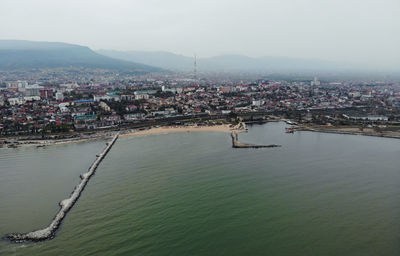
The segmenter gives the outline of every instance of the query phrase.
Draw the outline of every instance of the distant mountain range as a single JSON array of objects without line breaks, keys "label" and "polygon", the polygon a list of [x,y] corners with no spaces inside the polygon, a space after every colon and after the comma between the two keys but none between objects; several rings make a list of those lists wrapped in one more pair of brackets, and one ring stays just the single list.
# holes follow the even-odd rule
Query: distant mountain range
[{"label": "distant mountain range", "polygon": [[[194,57],[189,57],[168,52],[159,51],[155,52],[137,51],[126,51],[104,50],[98,50],[97,53],[110,57],[127,61],[133,61],[170,70],[193,70],[194,61]],[[154,64],[148,64],[152,62]]]},{"label": "distant mountain range", "polygon": [[[168,52],[125,51],[105,50],[94,51],[85,46],[64,43],[52,42],[39,42],[19,40],[0,40],[0,70],[28,69],[37,68],[84,68],[118,70],[123,72],[140,73],[158,72],[167,70],[178,71],[193,71],[195,58]],[[292,58],[290,57],[260,57],[256,58],[240,55],[222,55],[213,57],[197,59],[198,71],[252,72],[269,73],[304,72],[340,72],[367,71],[372,69],[363,67],[359,65],[342,63],[320,60]]]},{"label": "distant mountain range", "polygon": [[[320,60],[304,59],[285,57],[264,57],[254,58],[241,55],[222,55],[220,56],[205,58],[198,58],[197,63],[199,70],[208,71],[231,71],[280,72],[334,71],[352,69],[354,68],[347,64],[333,62]],[[194,69],[194,58],[167,52],[124,51],[104,50],[99,50],[98,53],[107,56],[118,59],[137,62],[166,69],[173,70],[189,71]]]},{"label": "distant mountain range", "polygon": [[90,48],[83,46],[64,43],[48,42],[39,42],[16,40],[0,40],[0,69],[6,70],[17,69],[46,68],[55,68],[62,67],[66,68],[70,67],[79,68],[94,68],[118,70],[130,72],[136,72],[143,73],[161,71],[161,69],[159,68],[133,62],[107,57],[93,51]]}]

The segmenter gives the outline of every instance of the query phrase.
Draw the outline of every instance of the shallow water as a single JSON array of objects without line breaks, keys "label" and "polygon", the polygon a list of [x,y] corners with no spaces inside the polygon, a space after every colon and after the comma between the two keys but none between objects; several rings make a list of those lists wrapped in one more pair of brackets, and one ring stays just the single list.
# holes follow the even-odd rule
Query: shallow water
[{"label": "shallow water", "polygon": [[[0,255],[399,255],[400,179],[399,165],[400,140],[359,136],[302,132],[286,135],[282,122],[249,127],[249,133],[239,135],[239,141],[260,144],[281,144],[282,148],[250,149],[232,149],[230,135],[221,133],[183,133],[120,138],[101,164],[77,203],[65,219],[55,239],[40,243],[16,244],[0,241]],[[31,231],[46,226],[58,210],[58,202],[67,197],[79,180],[79,173],[84,173],[104,146],[105,141],[91,142],[42,148],[0,149],[0,233]]]}]

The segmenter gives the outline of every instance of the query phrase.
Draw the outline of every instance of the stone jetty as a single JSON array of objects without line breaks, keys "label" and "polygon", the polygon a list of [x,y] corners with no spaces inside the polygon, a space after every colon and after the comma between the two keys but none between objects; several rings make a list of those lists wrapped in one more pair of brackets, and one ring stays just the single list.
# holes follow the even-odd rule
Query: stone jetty
[{"label": "stone jetty", "polygon": [[79,198],[81,194],[88,182],[95,172],[98,166],[107,154],[114,144],[118,137],[117,133],[107,145],[103,152],[97,156],[97,158],[90,167],[88,171],[80,176],[81,180],[79,184],[75,188],[71,194],[69,198],[63,200],[59,203],[60,209],[50,224],[46,228],[34,231],[27,233],[15,233],[7,234],[4,238],[13,242],[22,242],[31,241],[35,242],[53,238],[62,221],[66,216],[69,211],[73,206]]},{"label": "stone jetty", "polygon": [[272,144],[268,145],[258,145],[252,144],[242,143],[238,141],[238,133],[234,131],[233,130],[231,134],[232,140],[232,147],[235,148],[266,148],[281,147],[281,145]]}]

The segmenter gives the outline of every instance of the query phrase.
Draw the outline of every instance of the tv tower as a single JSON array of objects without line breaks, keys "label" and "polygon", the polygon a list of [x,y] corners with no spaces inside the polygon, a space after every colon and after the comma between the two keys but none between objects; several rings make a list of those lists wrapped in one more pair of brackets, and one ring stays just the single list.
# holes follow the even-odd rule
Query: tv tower
[{"label": "tv tower", "polygon": [[195,53],[194,58],[194,75],[195,85],[197,85],[197,57]]}]

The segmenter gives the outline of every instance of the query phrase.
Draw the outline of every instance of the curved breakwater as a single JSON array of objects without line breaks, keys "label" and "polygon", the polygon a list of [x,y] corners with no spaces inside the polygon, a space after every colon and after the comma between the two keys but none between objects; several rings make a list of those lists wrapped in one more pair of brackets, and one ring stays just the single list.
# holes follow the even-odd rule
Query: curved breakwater
[{"label": "curved breakwater", "polygon": [[59,203],[60,209],[50,224],[46,228],[34,231],[27,233],[11,233],[6,235],[5,239],[15,242],[36,241],[34,242],[48,239],[53,238],[56,231],[59,227],[62,221],[78,199],[83,190],[90,179],[95,172],[98,166],[107,154],[118,138],[118,134],[117,133],[107,145],[103,152],[97,156],[97,158],[90,167],[88,171],[80,176],[81,180],[79,184],[75,188],[71,194],[69,198],[63,200]]}]

